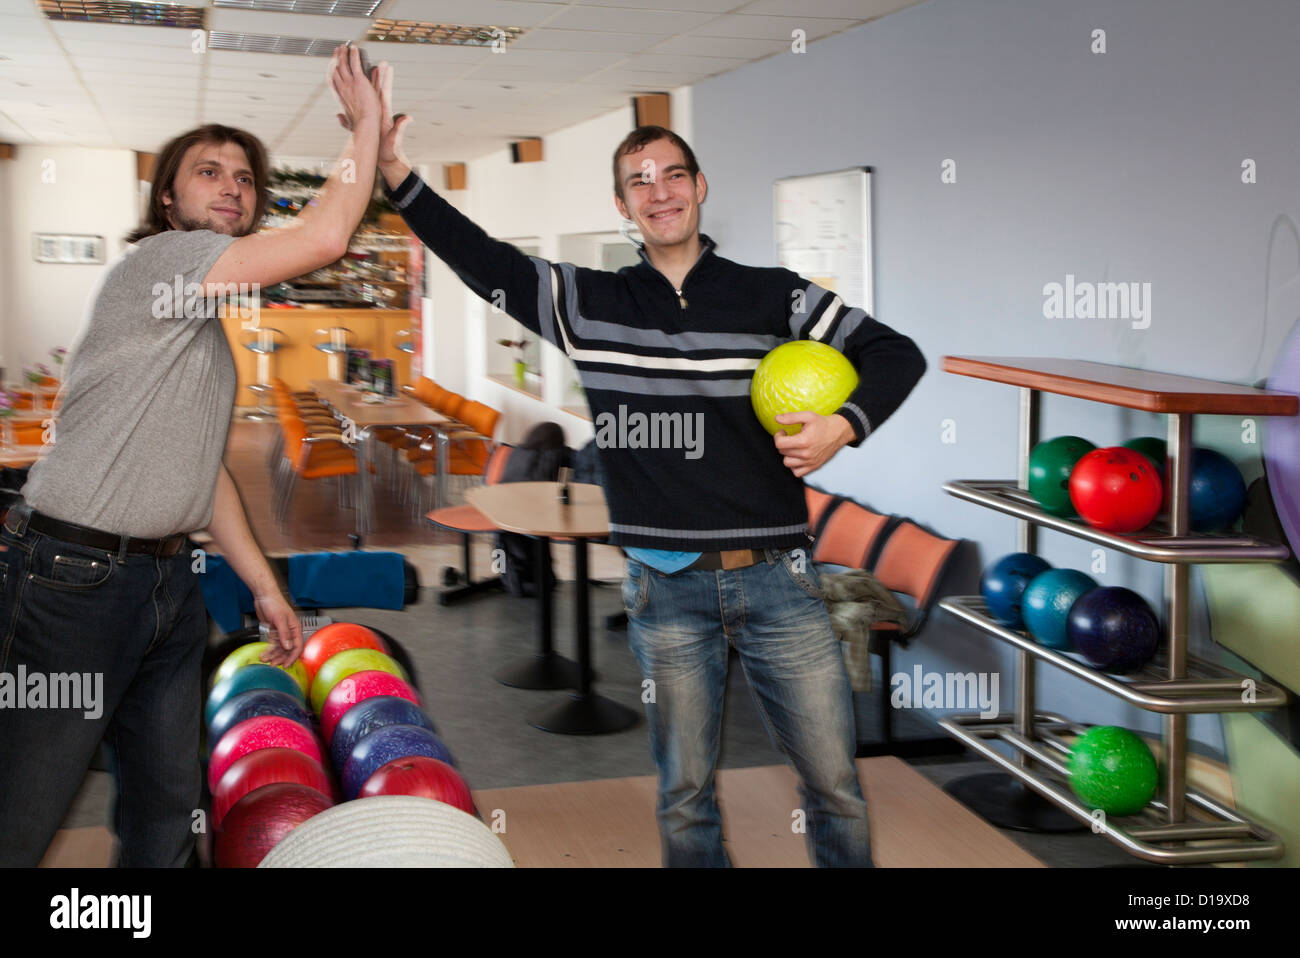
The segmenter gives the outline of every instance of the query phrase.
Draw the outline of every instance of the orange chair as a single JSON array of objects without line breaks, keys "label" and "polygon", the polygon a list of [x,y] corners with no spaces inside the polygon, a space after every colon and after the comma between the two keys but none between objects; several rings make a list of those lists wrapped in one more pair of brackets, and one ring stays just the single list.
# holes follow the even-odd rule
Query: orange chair
[{"label": "orange chair", "polygon": [[[462,537],[464,570],[463,574],[453,568],[443,568],[444,583],[450,587],[439,592],[439,603],[445,605],[479,592],[502,587],[500,575],[475,582],[472,576],[471,553],[471,535],[495,533],[499,528],[473,505],[463,504],[431,510],[426,517],[433,525],[448,531],[460,533]],[[504,444],[497,447],[490,455],[483,472],[484,483],[489,486],[499,483],[512,448]],[[454,585],[463,576],[463,585]]]},{"label": "orange chair", "polygon": [[277,412],[283,434],[283,454],[277,471],[273,501],[273,511],[277,522],[284,523],[297,479],[338,478],[339,507],[347,507],[356,500],[350,493],[355,480],[345,481],[345,477],[355,477],[357,473],[356,456],[337,430],[314,429],[291,409],[282,407]]},{"label": "orange chair", "polygon": [[466,400],[459,408],[459,417],[465,429],[441,429],[420,443],[418,448],[419,456],[412,461],[412,469],[418,486],[416,494],[416,508],[423,512],[423,478],[432,477],[436,480],[435,505],[439,507],[447,503],[445,483],[448,476],[483,477],[494,444],[492,439],[501,415],[499,411],[480,403]]},{"label": "orange chair", "polygon": [[[893,622],[873,623],[870,650],[881,656],[882,676],[887,684],[892,673],[892,640],[905,644],[920,631],[937,596],[938,586],[959,544],[959,540],[948,539],[931,534],[909,520],[901,520],[882,545],[872,574],[887,588],[910,599],[913,606],[907,628],[901,629]],[[947,736],[924,739],[895,739],[893,726],[894,714],[887,688],[878,695],[880,723],[884,731],[883,741],[858,748],[857,756],[888,754],[903,757],[959,753],[963,750],[958,742]]]},{"label": "orange chair", "polygon": [[854,568],[869,569],[876,549],[885,539],[886,533],[895,520],[893,517],[875,513],[849,500],[840,499],[836,502],[826,504],[828,511],[822,515],[815,541],[812,554],[813,561]]}]

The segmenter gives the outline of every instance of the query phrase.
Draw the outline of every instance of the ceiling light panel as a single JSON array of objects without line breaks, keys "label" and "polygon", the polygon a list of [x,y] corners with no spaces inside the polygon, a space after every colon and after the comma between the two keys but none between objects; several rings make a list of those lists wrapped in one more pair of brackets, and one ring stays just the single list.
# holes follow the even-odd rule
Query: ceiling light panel
[{"label": "ceiling light panel", "polygon": [[44,16],[50,20],[194,29],[203,29],[205,11],[199,7],[184,6],[168,3],[129,2],[125,0],[38,0],[39,7]]}]

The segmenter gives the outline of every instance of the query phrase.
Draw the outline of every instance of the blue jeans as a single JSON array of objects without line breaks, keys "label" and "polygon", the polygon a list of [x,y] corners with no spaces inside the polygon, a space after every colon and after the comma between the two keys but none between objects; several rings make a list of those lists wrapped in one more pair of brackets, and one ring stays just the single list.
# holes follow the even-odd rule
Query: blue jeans
[{"label": "blue jeans", "polygon": [[[122,866],[184,866],[194,847],[193,814],[201,807],[202,781],[199,754],[202,658],[208,633],[207,614],[188,548],[168,558],[119,554],[62,541],[27,528],[27,506],[22,502],[6,515],[0,541],[7,549],[0,553],[0,681],[14,684],[25,675],[30,690],[33,677],[77,673],[90,677],[78,704],[69,693],[40,707],[0,707],[0,866],[36,866],[65,816],[102,739],[114,754],[117,785],[115,822]],[[87,707],[94,681],[101,682],[95,708]]]},{"label": "blue jeans", "polygon": [[730,866],[722,841],[721,818],[714,787],[730,646],[734,646],[769,735],[800,776],[800,793],[806,818],[804,834],[811,861],[818,866],[871,866],[867,809],[854,763],[856,736],[851,689],[814,567],[801,554],[768,549],[766,560],[748,568],[725,571],[685,570],[668,576],[629,557],[623,597],[629,620],[629,644],[645,679],[653,682],[654,701],[646,704],[651,749],[659,774],[657,813],[665,866]]}]

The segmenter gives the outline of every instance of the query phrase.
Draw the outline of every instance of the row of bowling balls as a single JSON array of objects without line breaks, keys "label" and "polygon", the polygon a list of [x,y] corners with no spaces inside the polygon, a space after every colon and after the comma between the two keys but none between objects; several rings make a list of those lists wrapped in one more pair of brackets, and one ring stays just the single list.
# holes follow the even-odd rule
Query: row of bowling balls
[{"label": "row of bowling balls", "polygon": [[[1141,530],[1159,514],[1165,499],[1166,442],[1154,437],[1141,437],[1115,447],[1098,448],[1078,436],[1064,436],[1038,443],[1030,454],[1028,490],[1045,512],[1064,518],[1080,517],[1091,526],[1106,531],[1124,533]],[[1246,487],[1240,471],[1228,458],[1213,450],[1197,447],[1192,451],[1188,506],[1190,527],[1196,532],[1216,532],[1232,526],[1245,507]]]},{"label": "row of bowling balls", "polygon": [[[320,629],[306,642],[301,658],[287,669],[261,663],[268,643],[254,641],[236,650],[217,668],[205,711],[210,746],[208,781],[212,794],[212,823],[215,830],[214,857],[217,867],[253,867],[296,826],[339,801],[382,795],[411,795],[442,801],[476,815],[470,793],[403,670],[377,633],[353,623],[336,623]],[[327,751],[334,776],[325,772]]]},{"label": "row of bowling balls", "polygon": [[981,577],[980,590],[990,614],[1002,625],[1027,632],[1042,646],[1058,650],[1079,652],[1093,667],[1109,673],[1126,673],[1142,668],[1156,652],[1161,638],[1159,619],[1142,596],[1125,587],[1101,586],[1085,573],[1070,569],[1055,569],[1039,556],[1022,552],[1006,555],[989,566]]}]

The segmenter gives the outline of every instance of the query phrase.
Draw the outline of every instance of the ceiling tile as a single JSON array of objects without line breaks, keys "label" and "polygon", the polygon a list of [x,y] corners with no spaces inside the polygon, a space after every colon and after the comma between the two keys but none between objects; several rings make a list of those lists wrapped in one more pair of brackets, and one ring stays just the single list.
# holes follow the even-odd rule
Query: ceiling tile
[{"label": "ceiling tile", "polygon": [[657,34],[667,36],[685,33],[716,18],[717,13],[635,9],[594,6],[570,6],[546,26],[559,29],[628,33]]},{"label": "ceiling tile", "polygon": [[801,29],[810,40],[855,26],[859,21],[847,19],[829,19],[797,16],[787,17],[744,15],[727,15],[692,31],[692,35],[727,37],[743,39],[759,39],[791,41],[794,30]]}]

